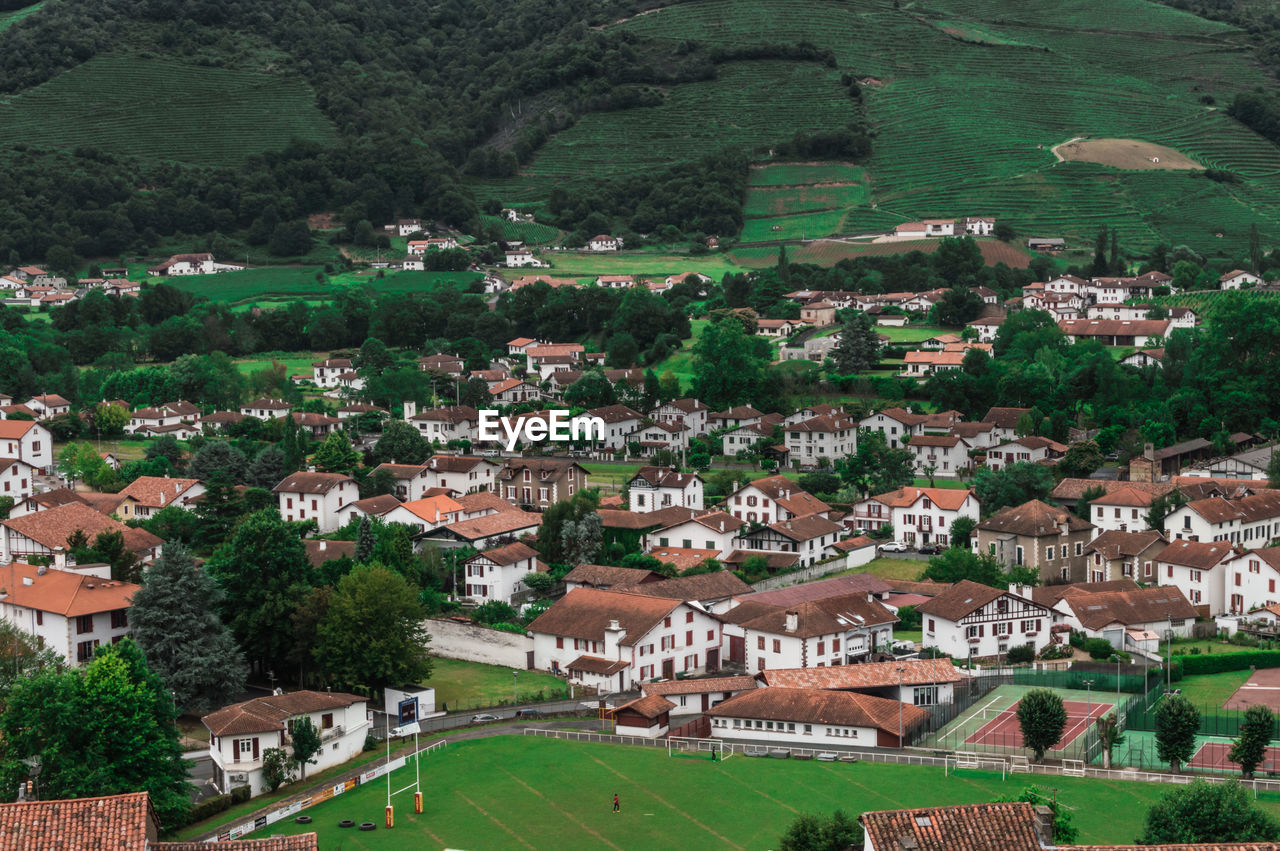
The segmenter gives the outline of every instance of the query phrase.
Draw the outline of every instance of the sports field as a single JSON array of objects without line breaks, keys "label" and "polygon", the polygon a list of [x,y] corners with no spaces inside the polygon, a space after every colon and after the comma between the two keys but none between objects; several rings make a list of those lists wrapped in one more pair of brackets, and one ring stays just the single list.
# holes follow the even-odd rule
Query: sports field
[{"label": "sports field", "polygon": [[[1148,770],[1169,770],[1169,765],[1158,757],[1156,746],[1155,733],[1150,731],[1124,730],[1123,741],[1113,748],[1113,765]],[[1226,757],[1234,740],[1227,737],[1196,735],[1197,749],[1186,766],[1208,771],[1218,771],[1238,775],[1241,768]],[[1258,776],[1265,776],[1271,772],[1280,772],[1280,744],[1268,748],[1263,763],[1257,768]],[[1094,765],[1101,765],[1100,756],[1092,761]]]},{"label": "sports field", "polygon": [[[465,848],[470,849],[772,849],[789,823],[802,813],[827,813],[838,808],[853,815],[869,810],[982,802],[1015,795],[1032,780],[1015,776],[1003,782],[998,773],[964,770],[944,776],[942,769],[861,762],[852,764],[733,757],[716,763],[703,756],[668,757],[664,749],[576,743],[521,736],[501,736],[452,744],[422,759],[425,814],[413,816],[411,792],[395,796],[396,827],[389,831],[382,826],[387,790],[385,779],[356,788],[304,812],[314,820],[306,826],[284,821],[249,836],[316,831],[322,848],[365,849]],[[1140,833],[1146,809],[1170,787],[1159,784],[1054,777],[1058,800],[1071,809],[1082,843],[1125,843]],[[370,833],[336,826],[343,819],[378,824]],[[392,788],[402,788],[412,777],[404,768],[392,776]],[[1262,796],[1263,806],[1280,813],[1280,796]],[[621,813],[611,813],[612,795],[620,795]],[[1127,806],[1113,806],[1122,797]]]},{"label": "sports field", "polygon": [[[1026,685],[1001,685],[975,703],[937,733],[929,737],[927,746],[959,751],[981,751],[1012,755],[1027,755],[1016,714],[1016,708],[1023,695],[1037,687]],[[1085,733],[1095,720],[1112,711],[1117,701],[1115,693],[1077,689],[1051,689],[1063,699],[1068,717],[1062,740],[1052,749],[1056,756],[1069,759],[1085,759]]]},{"label": "sports field", "polygon": [[[982,717],[989,720],[964,740],[966,745],[998,746],[1016,748],[1025,748],[1018,716],[1020,700],[1005,709],[984,710]],[[1112,710],[1113,704],[1087,703],[1067,700],[1063,702],[1067,715],[1067,722],[1061,738],[1057,744],[1050,748],[1051,751],[1064,751],[1098,719]]]}]

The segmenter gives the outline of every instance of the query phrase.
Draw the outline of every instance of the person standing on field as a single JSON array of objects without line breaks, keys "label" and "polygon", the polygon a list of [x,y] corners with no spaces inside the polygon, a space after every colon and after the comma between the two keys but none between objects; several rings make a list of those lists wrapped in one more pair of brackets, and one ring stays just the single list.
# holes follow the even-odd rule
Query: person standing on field
[{"label": "person standing on field", "polygon": [[613,813],[620,813],[620,804],[619,797],[617,793],[613,797]]}]

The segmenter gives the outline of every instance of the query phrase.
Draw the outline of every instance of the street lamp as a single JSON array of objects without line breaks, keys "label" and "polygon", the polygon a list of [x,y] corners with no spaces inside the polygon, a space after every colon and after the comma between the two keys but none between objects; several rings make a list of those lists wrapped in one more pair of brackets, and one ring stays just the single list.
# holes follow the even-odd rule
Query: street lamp
[{"label": "street lamp", "polygon": [[513,704],[518,702],[518,670],[513,669]]},{"label": "street lamp", "polygon": [[1090,717],[1091,715],[1091,689],[1095,682],[1094,680],[1088,679],[1081,682],[1086,688],[1088,697],[1087,698],[1088,702],[1087,704],[1088,708],[1087,712]]}]

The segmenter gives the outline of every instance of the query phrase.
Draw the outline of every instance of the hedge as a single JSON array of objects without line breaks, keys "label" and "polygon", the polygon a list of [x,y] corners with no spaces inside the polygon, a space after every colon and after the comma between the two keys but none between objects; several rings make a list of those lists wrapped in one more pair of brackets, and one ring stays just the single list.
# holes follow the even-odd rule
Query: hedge
[{"label": "hedge", "polygon": [[219,794],[197,804],[192,809],[190,816],[191,822],[198,822],[230,808],[232,804],[232,797],[227,794]]},{"label": "hedge", "polygon": [[1179,657],[1182,664],[1183,673],[1187,675],[1207,674],[1243,670],[1253,667],[1260,668],[1280,667],[1280,650],[1260,650],[1229,653],[1198,655],[1183,655]]}]

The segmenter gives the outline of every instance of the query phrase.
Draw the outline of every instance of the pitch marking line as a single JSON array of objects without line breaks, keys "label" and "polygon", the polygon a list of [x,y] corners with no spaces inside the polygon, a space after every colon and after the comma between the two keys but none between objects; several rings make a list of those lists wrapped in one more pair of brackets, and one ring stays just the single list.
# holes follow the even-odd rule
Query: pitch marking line
[{"label": "pitch marking line", "polygon": [[490,820],[513,838],[532,851],[536,851],[535,847],[497,819],[490,814],[484,809],[461,792],[455,789],[455,794]]},{"label": "pitch marking line", "polygon": [[625,851],[623,849],[557,805],[538,790],[527,783],[523,780],[506,769],[501,770],[527,790],[546,802],[549,806],[576,824],[582,829],[617,851]]}]

